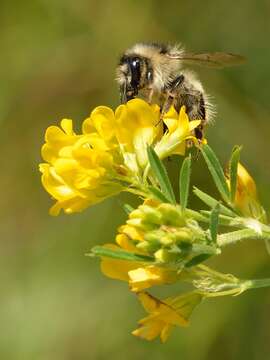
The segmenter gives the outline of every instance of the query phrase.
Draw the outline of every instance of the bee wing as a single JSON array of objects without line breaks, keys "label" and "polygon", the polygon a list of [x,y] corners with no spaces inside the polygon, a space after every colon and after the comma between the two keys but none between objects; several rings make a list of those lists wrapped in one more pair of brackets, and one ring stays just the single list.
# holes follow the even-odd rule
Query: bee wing
[{"label": "bee wing", "polygon": [[178,59],[183,61],[184,63],[215,68],[221,68],[231,66],[236,66],[245,63],[246,59],[244,56],[239,55],[230,53],[218,52],[212,53],[205,53],[197,54],[193,53],[173,54],[169,54],[168,56],[173,59]]}]

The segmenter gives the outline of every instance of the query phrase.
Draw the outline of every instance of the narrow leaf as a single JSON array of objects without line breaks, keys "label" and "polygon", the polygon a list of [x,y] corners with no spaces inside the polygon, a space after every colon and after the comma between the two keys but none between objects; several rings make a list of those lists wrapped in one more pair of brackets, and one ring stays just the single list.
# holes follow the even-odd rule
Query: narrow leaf
[{"label": "narrow leaf", "polygon": [[207,145],[203,145],[201,148],[202,153],[207,165],[209,170],[218,189],[224,201],[228,203],[230,200],[230,194],[229,190],[223,170],[218,159],[212,149]]},{"label": "narrow leaf", "polygon": [[[194,194],[198,197],[207,205],[212,208],[214,208],[219,202],[215,199],[209,195],[198,189],[199,188],[194,187],[194,191],[193,189]],[[234,212],[225,206],[221,204],[220,205],[220,212],[223,214],[231,217],[235,217],[236,215]]]},{"label": "narrow leaf", "polygon": [[155,199],[161,201],[163,203],[170,203],[170,200],[157,188],[153,186],[148,186],[148,189],[151,193]]},{"label": "narrow leaf", "polygon": [[188,156],[190,157],[185,158],[182,164],[180,172],[179,183],[180,202],[181,206],[182,209],[185,210],[187,206],[188,200],[190,183],[191,165],[191,155]]},{"label": "narrow leaf", "polygon": [[219,202],[212,210],[211,212],[210,219],[210,230],[211,238],[214,243],[216,243],[218,230],[219,220],[220,206]]},{"label": "narrow leaf", "polygon": [[[234,227],[239,228],[242,226],[234,220],[236,219],[230,216],[224,215],[220,213],[219,216],[219,224],[222,225]],[[205,210],[201,210],[200,213],[208,220],[205,222],[209,222],[210,220],[211,211]]]},{"label": "narrow leaf", "polygon": [[238,164],[240,159],[240,155],[241,147],[237,146],[235,147],[234,148],[231,157],[229,166],[230,176],[230,199],[232,203],[234,203],[237,186],[237,174]]},{"label": "narrow leaf", "polygon": [[200,212],[198,211],[193,210],[189,209],[186,209],[185,212],[185,214],[189,217],[194,218],[192,219],[196,220],[200,222],[207,223],[209,222],[209,216],[204,216],[203,212],[201,210]]},{"label": "narrow leaf", "polygon": [[199,264],[203,262],[208,259],[208,258],[212,256],[212,254],[200,254],[200,255],[193,257],[190,261],[185,264],[185,267],[188,268]]},{"label": "narrow leaf", "polygon": [[175,204],[176,202],[175,196],[168,176],[165,167],[154,150],[153,148],[149,147],[147,149],[148,154],[148,158],[150,163],[151,168],[157,179],[161,188],[161,190],[166,198],[170,200],[170,202]]},{"label": "narrow leaf", "polygon": [[152,262],[155,260],[152,257],[138,254],[119,249],[120,250],[114,250],[107,247],[101,246],[96,246],[91,249],[91,253],[85,255],[103,257],[108,257],[121,260],[133,261],[148,262]]}]

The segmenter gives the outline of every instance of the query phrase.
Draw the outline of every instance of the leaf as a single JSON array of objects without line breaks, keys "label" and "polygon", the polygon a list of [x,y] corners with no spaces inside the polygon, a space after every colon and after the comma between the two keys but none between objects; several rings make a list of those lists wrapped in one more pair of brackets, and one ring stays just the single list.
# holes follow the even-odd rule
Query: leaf
[{"label": "leaf", "polygon": [[170,200],[157,188],[153,186],[148,186],[148,189],[151,193],[155,199],[161,201],[163,203],[170,203]]},{"label": "leaf", "polygon": [[204,216],[203,211],[198,212],[198,211],[193,210],[189,209],[186,209],[185,212],[186,215],[191,218],[199,222],[208,223],[209,221],[209,216]]},{"label": "leaf", "polygon": [[110,249],[109,247],[101,246],[96,246],[91,249],[91,253],[85,255],[103,257],[108,257],[121,260],[133,261],[148,262],[153,262],[154,258],[149,256],[132,253],[121,249],[117,250]]},{"label": "leaf", "polygon": [[241,147],[237,146],[235,146],[232,152],[229,165],[230,177],[230,199],[232,203],[234,203],[237,186],[237,174],[238,164],[240,159],[240,155]]},{"label": "leaf", "polygon": [[203,145],[201,148],[202,153],[207,165],[209,170],[218,189],[223,199],[226,203],[230,203],[230,194],[229,190],[223,170],[218,159],[212,149],[207,145]]},{"label": "leaf", "polygon": [[164,195],[171,203],[175,204],[176,202],[175,196],[169,179],[165,168],[163,164],[156,153],[153,148],[149,147],[147,149],[148,157],[150,164],[151,168],[157,179]]},{"label": "leaf", "polygon": [[217,240],[218,227],[219,223],[219,222],[220,204],[218,203],[212,210],[210,216],[210,229],[211,239],[215,244]]},{"label": "leaf", "polygon": [[[221,214],[219,214],[219,224],[222,225],[234,227],[238,227],[237,228],[241,227],[239,223],[235,222],[234,218],[233,218],[230,216],[225,215]],[[205,210],[201,210],[200,213],[208,220],[205,222],[209,222],[210,220],[211,211]]]},{"label": "leaf", "polygon": [[193,257],[190,261],[185,264],[185,267],[188,268],[199,264],[200,263],[204,262],[206,260],[213,255],[211,254],[200,254],[200,255]]},{"label": "leaf", "polygon": [[180,202],[181,206],[182,209],[185,210],[187,206],[188,200],[190,183],[191,165],[191,155],[190,155],[186,158],[185,158],[182,164],[180,172],[179,183]]},{"label": "leaf", "polygon": [[[193,191],[195,195],[201,199],[205,204],[212,208],[214,208],[219,202],[215,199],[209,195],[205,193],[199,189],[195,187],[194,187]],[[231,217],[235,217],[236,215],[234,212],[225,206],[221,204],[220,205],[220,212],[223,214]]]}]

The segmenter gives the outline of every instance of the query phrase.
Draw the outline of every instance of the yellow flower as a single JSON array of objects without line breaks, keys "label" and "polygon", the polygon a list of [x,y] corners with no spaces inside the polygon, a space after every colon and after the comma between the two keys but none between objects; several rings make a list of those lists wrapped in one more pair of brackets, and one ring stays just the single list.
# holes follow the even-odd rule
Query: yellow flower
[{"label": "yellow flower", "polygon": [[[116,259],[103,256],[101,259],[101,270],[105,276],[110,278],[129,282],[130,290],[136,292],[153,286],[165,284],[170,284],[175,282],[184,276],[184,272],[180,274],[176,269],[169,269],[165,267],[158,267],[158,266],[137,261],[132,261]],[[132,253],[145,255],[145,253],[137,249],[130,241],[127,236],[123,234],[119,234],[116,240],[119,246],[112,244],[103,245],[115,250],[120,249],[126,250]]]},{"label": "yellow flower", "polygon": [[237,209],[241,211],[244,216],[258,219],[265,216],[264,211],[258,199],[257,190],[256,185],[254,180],[242,164],[239,163],[237,171],[237,187],[235,199],[235,205]]},{"label": "yellow flower", "polygon": [[179,115],[172,109],[163,120],[169,129],[163,136],[163,126],[160,120],[160,108],[156,105],[151,105],[140,99],[133,99],[124,105],[120,105],[115,112],[106,106],[100,106],[93,110],[89,118],[84,121],[82,128],[82,134],[77,135],[73,130],[72,120],[64,119],[61,123],[61,128],[53,125],[46,130],[45,143],[42,148],[42,156],[46,163],[40,164],[40,170],[42,174],[42,184],[57,202],[50,210],[51,215],[58,215],[61,209],[68,213],[78,212],[91,205],[101,201],[108,197],[127,189],[123,183],[133,186],[129,191],[136,191],[136,187],[140,189],[144,182],[143,173],[148,164],[147,149],[149,145],[153,146],[161,158],[174,154],[184,154],[186,139],[190,138],[193,130],[201,121],[189,121],[183,106]]},{"label": "yellow flower", "polygon": [[186,146],[186,140],[191,139],[196,140],[192,135],[193,131],[201,122],[201,120],[194,120],[190,122],[185,110],[185,106],[182,106],[179,113],[179,115],[172,106],[167,114],[165,114],[164,121],[168,129],[168,130],[154,148],[159,157],[162,159],[173,154],[184,155]]},{"label": "yellow flower", "polygon": [[83,127],[86,132],[91,132],[94,125],[100,135],[106,140],[118,145],[123,156],[125,164],[133,173],[139,173],[139,168],[144,168],[147,162],[147,146],[151,144],[162,136],[162,122],[159,121],[160,115],[160,111],[158,105],[151,105],[140,99],[134,99],[117,107],[115,114],[110,108],[103,106],[97,107],[91,114],[89,118],[85,120]]},{"label": "yellow flower", "polygon": [[129,214],[129,218],[125,224],[118,228],[119,233],[116,237],[116,241],[117,245],[110,244],[104,246],[113,248],[116,250],[124,250],[132,254],[147,256],[153,263],[133,260],[125,260],[102,256],[101,267],[102,272],[107,276],[111,278],[126,281],[130,284],[131,290],[137,292],[150,287],[158,285],[175,283],[177,281],[187,279],[188,275],[184,265],[190,261],[195,257],[199,255],[198,250],[193,250],[193,243],[206,244],[202,247],[202,251],[206,251],[208,239],[204,236],[204,232],[194,220],[184,219],[181,209],[174,205],[161,203],[147,199],[143,204]]},{"label": "yellow flower", "polygon": [[194,309],[201,301],[203,296],[198,293],[193,292],[175,297],[168,298],[162,301],[145,292],[140,292],[138,297],[149,316],[139,321],[140,327],[132,332],[132,334],[139,337],[150,341],[159,336],[162,342],[165,342],[174,326],[187,326],[189,317]]},{"label": "yellow flower", "polygon": [[186,139],[193,138],[192,133],[195,128],[200,124],[200,120],[189,121],[184,105],[181,110],[179,115],[173,107],[169,111],[165,116],[163,120],[169,130],[163,135],[163,125],[160,119],[161,114],[160,109],[157,105],[150,105],[143,100],[138,98],[129,101],[125,104],[119,105],[114,113],[110,108],[103,106],[97,107],[85,121],[83,126],[84,132],[89,132],[93,131],[93,125],[100,136],[110,142],[118,145],[124,158],[125,165],[134,173],[139,173],[141,168],[143,170],[148,163],[147,152],[147,146],[152,145],[161,159],[174,154],[184,155]]},{"label": "yellow flower", "polygon": [[46,163],[40,164],[40,170],[42,173],[42,183],[44,187],[52,196],[57,202],[50,210],[51,215],[58,215],[61,209],[68,213],[72,213],[80,211],[92,204],[99,202],[107,197],[122,191],[122,186],[115,181],[112,181],[116,173],[117,164],[113,152],[105,141],[96,131],[88,134],[76,135],[73,130],[72,125],[72,120],[65,119],[61,121],[61,128],[54,126],[48,128],[45,135],[45,143],[42,148],[42,156]]}]

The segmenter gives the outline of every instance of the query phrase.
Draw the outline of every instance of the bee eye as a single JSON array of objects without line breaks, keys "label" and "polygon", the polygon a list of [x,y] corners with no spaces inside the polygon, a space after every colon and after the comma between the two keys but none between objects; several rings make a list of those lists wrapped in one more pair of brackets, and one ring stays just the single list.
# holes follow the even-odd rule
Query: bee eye
[{"label": "bee eye", "polygon": [[132,61],[132,66],[136,68],[139,67],[139,61],[140,60],[136,59]]}]

